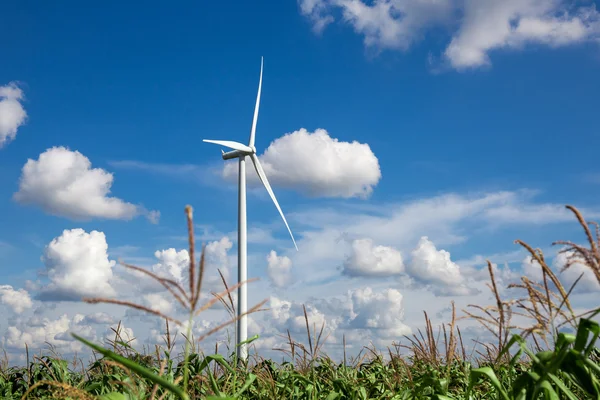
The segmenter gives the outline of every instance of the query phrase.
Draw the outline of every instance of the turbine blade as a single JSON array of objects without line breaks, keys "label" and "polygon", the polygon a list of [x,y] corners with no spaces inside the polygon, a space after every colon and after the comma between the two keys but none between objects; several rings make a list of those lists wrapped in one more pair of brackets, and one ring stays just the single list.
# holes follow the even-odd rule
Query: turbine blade
[{"label": "turbine blade", "polygon": [[254,146],[255,142],[255,135],[258,116],[259,110],[262,83],[263,67],[263,59],[261,56],[261,67],[260,74],[258,91],[256,101],[253,122],[250,135],[249,142],[250,147]]},{"label": "turbine blade", "polygon": [[274,203],[282,218],[287,228],[296,249],[298,252],[298,248],[293,235],[285,217],[268,181],[263,169],[258,158],[254,152],[250,156],[254,165],[258,175]]},{"label": "turbine blade", "polygon": [[245,145],[238,142],[230,141],[213,140],[209,140],[205,139],[204,142],[216,144],[236,150],[237,150],[250,153],[253,152],[251,148]]}]

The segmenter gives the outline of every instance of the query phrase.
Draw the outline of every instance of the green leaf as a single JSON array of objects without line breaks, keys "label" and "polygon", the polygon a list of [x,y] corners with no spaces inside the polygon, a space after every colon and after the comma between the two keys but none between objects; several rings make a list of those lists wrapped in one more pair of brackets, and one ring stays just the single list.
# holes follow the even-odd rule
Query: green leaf
[{"label": "green leaf", "polygon": [[536,399],[539,397],[539,393],[544,393],[544,400],[559,400],[559,396],[548,381],[541,381],[535,388],[533,394],[532,399]]},{"label": "green leaf", "polygon": [[469,384],[467,390],[467,398],[468,398],[474,385],[479,377],[484,377],[488,379],[497,391],[499,393],[499,397],[505,400],[510,400],[508,395],[492,369],[489,367],[481,367],[483,368],[472,369],[470,373],[470,379]]},{"label": "green leaf", "polygon": [[576,396],[570,391],[558,377],[553,374],[548,374],[548,376],[557,387],[567,396],[569,400],[578,400]]},{"label": "green leaf", "polygon": [[235,397],[240,397],[252,384],[257,378],[258,377],[254,374],[250,373],[246,381],[240,390],[236,393]]}]

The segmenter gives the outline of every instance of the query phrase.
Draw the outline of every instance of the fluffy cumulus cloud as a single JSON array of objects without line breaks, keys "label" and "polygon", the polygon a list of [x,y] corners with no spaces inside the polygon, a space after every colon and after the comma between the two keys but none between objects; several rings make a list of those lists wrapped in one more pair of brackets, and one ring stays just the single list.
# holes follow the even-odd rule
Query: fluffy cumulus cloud
[{"label": "fluffy cumulus cloud", "polygon": [[407,268],[410,275],[418,281],[433,287],[434,292],[440,295],[464,295],[473,294],[473,290],[466,286],[464,277],[462,275],[459,266],[451,260],[450,253],[444,250],[437,250],[434,244],[426,237],[422,237],[411,254],[411,260]]},{"label": "fluffy cumulus cloud", "polygon": [[222,282],[218,274],[217,270],[221,271],[224,277],[227,281],[229,278],[229,273],[230,257],[228,253],[231,249],[233,245],[230,239],[226,235],[217,241],[213,241],[206,245],[205,250],[205,256],[207,272],[207,282],[212,284],[218,282]]},{"label": "fluffy cumulus cloud", "polygon": [[352,276],[372,276],[383,277],[403,274],[405,267],[401,253],[396,248],[379,245],[375,246],[371,239],[366,238],[362,239],[356,239],[351,242],[351,253],[344,262],[343,269],[344,274]]},{"label": "fluffy cumulus cloud", "polygon": [[24,124],[27,117],[27,113],[21,103],[23,96],[22,90],[14,83],[11,83],[5,86],[0,86],[0,148],[1,148],[10,141],[15,139],[18,128]]},{"label": "fluffy cumulus cloud", "polygon": [[83,345],[70,336],[71,332],[90,339],[95,339],[95,332],[89,325],[85,324],[85,317],[80,314],[75,314],[71,319],[66,313],[56,319],[52,319],[35,315],[28,319],[20,321],[18,324],[9,326],[2,340],[2,346],[11,351],[26,349],[25,348],[26,343],[30,349],[40,349],[46,347],[48,343],[59,351],[72,352],[76,351],[79,352],[83,349]]},{"label": "fluffy cumulus cloud", "polygon": [[290,284],[292,280],[292,262],[290,258],[286,256],[278,256],[276,252],[272,250],[267,257],[267,273],[269,278],[271,282],[275,287],[282,288]]},{"label": "fluffy cumulus cloud", "polygon": [[545,0],[507,0],[503,1],[487,0],[385,0],[370,2],[363,0],[299,0],[300,12],[313,22],[315,30],[320,32],[328,24],[334,21],[336,15],[340,12],[342,21],[352,26],[357,33],[362,35],[368,48],[406,50],[424,35],[428,29],[441,27],[447,29],[452,36],[442,56],[456,69],[484,66],[490,63],[489,52],[498,49],[519,49],[530,43],[556,47],[600,39],[600,16],[594,4],[587,1]]},{"label": "fluffy cumulus cloud", "polygon": [[46,246],[42,259],[46,268],[45,272],[50,282],[40,293],[40,298],[44,300],[54,300],[77,301],[84,297],[107,297],[114,296],[115,292],[111,284],[115,262],[108,258],[108,247],[104,232],[93,231],[88,233],[81,229],[64,230],[62,235],[54,239]]},{"label": "fluffy cumulus cloud", "polygon": [[152,266],[152,271],[162,277],[166,277],[174,280],[180,284],[184,282],[184,278],[187,273],[183,271],[189,271],[189,263],[190,258],[187,250],[182,250],[178,251],[173,248],[168,248],[170,249],[156,251],[154,255],[158,260],[158,262]]},{"label": "fluffy cumulus cloud", "polygon": [[411,329],[402,322],[404,316],[403,295],[396,289],[387,289],[381,292],[376,292],[369,287],[365,287],[350,292],[348,296],[351,301],[350,319],[347,323],[347,327],[355,329],[368,329],[375,333],[380,340],[398,339],[404,335],[410,335]]},{"label": "fluffy cumulus cloud", "polygon": [[118,341],[122,341],[129,344],[131,346],[136,346],[140,343],[137,338],[134,334],[133,328],[128,327],[121,323],[117,324],[113,324],[105,329],[103,336],[104,341],[109,343],[116,340]]},{"label": "fluffy cumulus cloud", "polygon": [[170,315],[173,310],[173,305],[174,301],[172,299],[170,300],[160,294],[156,293],[150,293],[143,295],[145,305],[152,309],[160,312],[166,315]]},{"label": "fluffy cumulus cloud", "polygon": [[26,310],[31,308],[33,304],[31,298],[29,294],[26,290],[22,289],[15,290],[12,286],[8,285],[0,285],[0,298],[2,303],[8,305],[15,313],[19,314]]},{"label": "fluffy cumulus cloud", "polygon": [[[323,334],[327,336],[327,343],[332,344],[340,343],[343,334],[349,337],[354,335],[359,340],[354,344],[362,346],[370,340],[381,345],[390,345],[392,340],[397,340],[403,335],[409,335],[413,330],[403,322],[404,314],[403,295],[396,289],[389,288],[380,290],[375,290],[370,287],[364,287],[350,290],[340,298],[335,297],[323,299],[314,299],[303,304],[298,302],[285,300],[275,297],[270,297],[268,324],[275,328],[274,334],[280,334],[289,330],[293,335],[306,334],[306,322],[307,318],[311,332],[318,331],[324,326]],[[305,317],[303,305],[307,308]]]},{"label": "fluffy cumulus cloud", "polygon": [[[224,289],[221,278],[218,272],[220,270],[227,282],[230,274],[229,270],[230,260],[228,252],[232,247],[232,243],[228,237],[224,236],[219,240],[209,242],[205,248],[205,272],[203,278],[203,288],[202,292],[205,296],[211,291],[220,291]],[[154,254],[158,262],[151,266],[151,270],[157,275],[171,279],[186,287],[189,281],[189,268],[190,260],[188,250],[176,250],[174,247],[169,249],[157,251]],[[157,299],[157,303],[161,303]]]},{"label": "fluffy cumulus cloud", "polygon": [[112,174],[100,168],[92,168],[90,160],[78,151],[72,151],[64,147],[53,147],[42,153],[37,160],[29,159],[22,169],[19,185],[19,190],[14,194],[14,198],[18,203],[35,205],[50,214],[77,220],[86,220],[92,218],[123,219],[128,220],[141,213],[146,213],[152,222],[157,222],[159,216],[158,212],[149,212],[140,207],[108,195],[114,179]]},{"label": "fluffy cumulus cloud", "polygon": [[306,316],[305,318],[303,305],[299,303],[281,299],[271,296],[269,306],[269,320],[278,333],[282,333],[288,330],[293,333],[305,333],[307,328],[306,325],[307,321],[312,333],[315,328],[319,331],[324,324],[330,332],[335,328],[336,322],[331,319],[328,321],[324,313],[319,310],[314,304],[304,304],[306,308]]},{"label": "fluffy cumulus cloud", "polygon": [[[364,198],[369,196],[381,177],[381,173],[378,160],[368,145],[354,141],[347,143],[331,137],[325,129],[317,129],[314,133],[303,129],[286,134],[272,142],[259,159],[272,186],[279,186],[297,190],[310,196],[351,198],[356,197]],[[238,172],[237,163],[229,163],[224,166],[223,175],[226,179],[237,181]],[[256,185],[260,185],[257,173],[248,173],[248,182]]]}]

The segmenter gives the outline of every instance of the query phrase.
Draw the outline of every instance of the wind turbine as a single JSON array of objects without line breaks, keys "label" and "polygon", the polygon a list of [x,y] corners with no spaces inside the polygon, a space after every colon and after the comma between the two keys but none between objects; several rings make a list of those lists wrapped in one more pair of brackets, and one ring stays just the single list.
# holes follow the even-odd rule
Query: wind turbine
[{"label": "wind turbine", "polygon": [[[211,140],[204,139],[203,142],[217,144],[234,150],[227,152],[222,151],[223,160],[238,158],[239,162],[239,179],[238,184],[239,188],[238,201],[238,282],[243,282],[247,280],[247,232],[246,199],[246,172],[245,157],[249,156],[261,181],[272,199],[287,228],[296,249],[298,248],[290,228],[265,174],[256,153],[255,142],[255,134],[260,102],[263,68],[263,60],[261,56],[261,66],[258,91],[248,146],[235,141]],[[247,351],[246,344],[239,345],[247,340],[247,315],[244,315],[247,311],[247,285],[242,285],[237,288],[238,300],[238,316],[242,315],[237,321],[237,349],[239,359],[247,360]]]}]

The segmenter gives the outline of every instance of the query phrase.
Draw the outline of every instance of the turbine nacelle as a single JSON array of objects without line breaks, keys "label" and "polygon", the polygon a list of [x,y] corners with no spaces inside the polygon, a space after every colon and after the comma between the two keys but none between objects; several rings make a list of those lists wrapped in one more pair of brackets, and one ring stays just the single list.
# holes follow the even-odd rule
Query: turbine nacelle
[{"label": "turbine nacelle", "polygon": [[[223,159],[228,160],[236,158],[243,156],[251,156],[252,154],[256,154],[256,148],[253,146],[246,146],[240,143],[236,142],[225,141],[207,140],[203,140],[204,142],[220,144],[228,147],[234,149],[233,151],[225,152],[221,150]],[[222,142],[235,143],[237,147],[227,146]]]},{"label": "turbine nacelle", "polygon": [[228,160],[236,158],[247,155],[247,153],[238,150],[235,150],[227,152],[222,151],[222,156],[223,160]]}]

